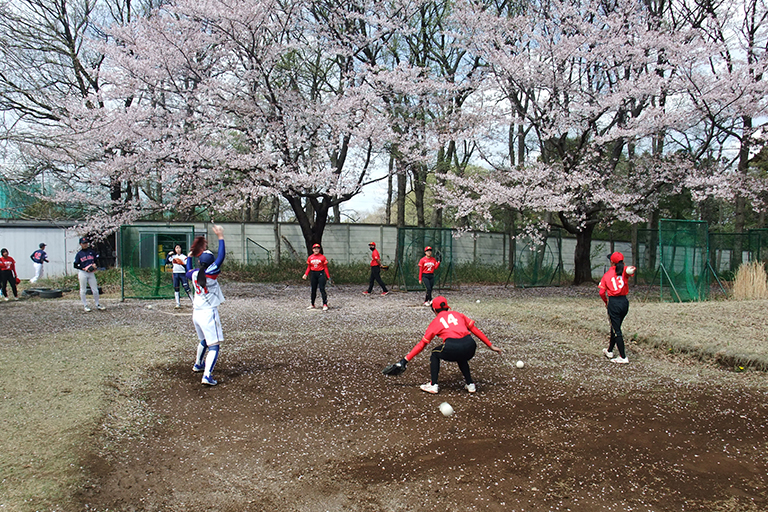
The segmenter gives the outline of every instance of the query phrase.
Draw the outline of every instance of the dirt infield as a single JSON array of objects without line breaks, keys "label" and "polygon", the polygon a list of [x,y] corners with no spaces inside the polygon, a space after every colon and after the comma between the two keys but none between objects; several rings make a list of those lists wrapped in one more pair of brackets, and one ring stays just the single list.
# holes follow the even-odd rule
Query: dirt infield
[{"label": "dirt infield", "polygon": [[[164,364],[138,371],[145,375],[140,400],[144,426],[121,438],[114,429],[99,429],[81,455],[86,483],[75,492],[74,510],[125,511],[455,511],[768,511],[768,391],[765,375],[747,375],[668,356],[654,349],[630,346],[631,365],[613,365],[600,356],[604,338],[595,333],[573,332],[575,344],[565,343],[547,328],[513,325],[502,316],[505,309],[525,307],[525,294],[535,292],[498,288],[467,289],[446,294],[454,307],[477,320],[479,327],[506,351],[502,358],[480,346],[471,366],[479,390],[472,396],[465,391],[456,364],[443,364],[439,395],[423,394],[417,386],[429,380],[427,352],[416,358],[402,377],[384,377],[380,369],[403,356],[420,338],[433,315],[419,304],[420,293],[363,297],[357,287],[332,287],[329,312],[306,310],[308,291],[302,287],[224,284],[227,301],[220,309],[226,338],[215,373],[220,385],[205,389],[191,369],[195,344],[190,308],[178,313],[170,300],[147,309],[146,303],[107,301],[108,311],[83,314],[71,298],[54,301],[62,317],[75,317],[61,328],[161,325],[157,343],[174,336],[189,342]],[[445,400],[455,408],[455,416],[443,418],[437,407]],[[17,334],[33,335],[29,323]],[[523,370],[513,367],[517,359],[527,362]]]}]

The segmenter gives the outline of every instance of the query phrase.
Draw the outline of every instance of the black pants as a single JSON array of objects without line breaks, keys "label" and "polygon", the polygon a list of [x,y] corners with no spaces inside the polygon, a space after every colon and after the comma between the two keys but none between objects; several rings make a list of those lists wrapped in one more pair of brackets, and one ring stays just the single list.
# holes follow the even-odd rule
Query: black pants
[{"label": "black pants", "polygon": [[628,300],[626,296],[609,296],[607,309],[610,321],[611,329],[610,335],[609,352],[613,351],[614,346],[618,347],[620,357],[625,358],[625,347],[621,327],[624,319],[628,312],[629,306]]},{"label": "black pants", "polygon": [[6,297],[9,297],[7,290],[7,284],[10,283],[14,297],[18,297],[16,282],[16,279],[13,274],[13,270],[2,270],[0,273],[0,289],[2,290],[2,294]]},{"label": "black pants", "polygon": [[381,287],[383,292],[388,292],[387,288],[382,279],[380,275],[381,270],[379,265],[374,265],[376,266],[371,266],[371,271],[369,283],[368,293],[372,292],[374,286],[374,282],[377,282]]},{"label": "black pants", "polygon": [[437,346],[432,350],[430,359],[431,381],[432,384],[437,384],[441,360],[457,362],[467,384],[473,383],[468,362],[475,355],[476,347],[476,343],[470,334],[460,339],[450,338],[446,339],[444,344]]},{"label": "black pants", "polygon": [[434,273],[423,273],[422,276],[422,280],[426,290],[425,302],[428,302],[432,300],[432,290],[434,286]]},{"label": "black pants", "polygon": [[186,274],[182,273],[173,273],[173,287],[175,292],[180,292],[180,285],[182,286],[189,297],[191,297],[191,292]]},{"label": "black pants", "polygon": [[311,297],[311,304],[314,305],[316,299],[318,286],[319,286],[322,298],[323,305],[327,305],[327,300],[326,289],[325,289],[327,277],[324,271],[310,271]]}]

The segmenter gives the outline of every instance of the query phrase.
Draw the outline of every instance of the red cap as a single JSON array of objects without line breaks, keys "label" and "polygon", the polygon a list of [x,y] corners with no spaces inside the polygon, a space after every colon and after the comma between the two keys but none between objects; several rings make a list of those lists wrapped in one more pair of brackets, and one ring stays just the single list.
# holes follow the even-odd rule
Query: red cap
[{"label": "red cap", "polygon": [[369,245],[370,246],[374,246],[375,248],[376,244],[375,242],[369,242],[368,246]]},{"label": "red cap", "polygon": [[619,262],[624,260],[624,257],[622,253],[618,252],[614,252],[614,253],[610,255],[610,260],[612,264],[615,264]]},{"label": "red cap", "polygon": [[313,244],[312,248],[314,249],[315,248],[321,248],[321,245],[317,243]]},{"label": "red cap", "polygon": [[438,296],[433,299],[431,305],[432,309],[436,312],[449,309],[448,303],[446,298],[442,296]]},{"label": "red cap", "polygon": [[426,246],[424,250],[425,252],[427,251],[431,251],[432,249],[432,247],[430,246]]}]

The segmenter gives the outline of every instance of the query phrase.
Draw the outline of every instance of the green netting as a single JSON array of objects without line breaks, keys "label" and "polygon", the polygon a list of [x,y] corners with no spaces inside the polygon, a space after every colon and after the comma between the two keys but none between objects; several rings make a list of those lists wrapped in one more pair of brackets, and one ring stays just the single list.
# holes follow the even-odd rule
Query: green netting
[{"label": "green netting", "polygon": [[252,265],[259,264],[272,263],[272,255],[270,251],[250,238],[246,238],[246,264]]},{"label": "green netting", "polygon": [[659,223],[659,243],[661,300],[682,302],[706,300],[708,296],[710,281],[710,271],[708,267],[708,227],[706,222],[661,219]]},{"label": "green netting", "polygon": [[749,231],[749,247],[751,259],[755,261],[768,261],[768,229],[754,229]]},{"label": "green netting", "polygon": [[121,270],[121,297],[147,299],[174,298],[172,283],[172,267],[166,263],[166,255],[173,250],[176,244],[181,244],[183,254],[188,252],[195,235],[194,226],[121,226],[118,238],[118,264]]},{"label": "green netting", "polygon": [[515,240],[515,246],[514,283],[516,287],[530,287],[560,285],[562,280],[562,238],[560,230],[553,230],[548,232],[543,232],[537,237],[518,236]]},{"label": "green netting", "polygon": [[709,259],[710,265],[717,275],[727,280],[732,280],[741,263],[751,260],[750,239],[750,233],[709,233]]},{"label": "green netting", "polygon": [[637,267],[637,271],[633,279],[635,284],[657,284],[659,281],[659,244],[658,240],[659,234],[658,229],[637,229],[637,245],[635,249],[635,254],[637,254],[637,260],[632,264]]},{"label": "green netting", "polygon": [[424,248],[430,245],[433,249],[433,255],[441,264],[435,275],[435,292],[444,289],[450,289],[453,285],[453,243],[452,230],[443,228],[427,228],[403,227],[398,229],[397,262],[396,282],[401,290],[409,291],[418,290],[423,290],[424,286],[418,282],[419,267],[418,262],[424,255]]}]

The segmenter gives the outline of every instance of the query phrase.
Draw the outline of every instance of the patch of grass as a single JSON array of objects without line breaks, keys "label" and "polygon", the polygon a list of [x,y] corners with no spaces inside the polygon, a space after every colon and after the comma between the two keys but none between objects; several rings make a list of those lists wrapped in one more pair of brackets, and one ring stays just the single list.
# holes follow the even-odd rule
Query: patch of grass
[{"label": "patch of grass", "polygon": [[[70,275],[50,277],[46,277],[33,284],[26,282],[20,283],[19,293],[24,289],[35,288],[68,289],[79,290],[78,274],[70,274]],[[106,293],[116,293],[120,291],[120,269],[116,268],[110,268],[96,273],[96,277],[100,288]]]}]

